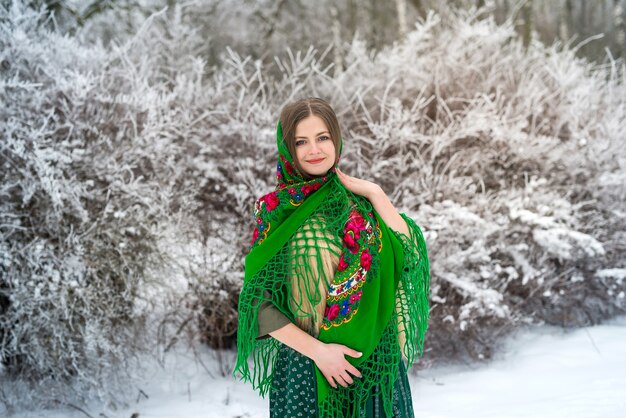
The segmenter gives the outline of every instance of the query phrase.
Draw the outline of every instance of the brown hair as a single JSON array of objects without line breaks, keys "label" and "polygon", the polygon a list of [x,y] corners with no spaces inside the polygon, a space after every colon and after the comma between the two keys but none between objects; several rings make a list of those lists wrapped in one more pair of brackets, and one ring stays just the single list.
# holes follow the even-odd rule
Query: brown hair
[{"label": "brown hair", "polygon": [[283,140],[285,143],[293,160],[294,165],[305,180],[310,180],[313,176],[308,175],[301,167],[296,157],[295,144],[295,133],[298,123],[302,120],[312,115],[320,117],[324,122],[328,130],[336,152],[335,161],[332,168],[336,167],[339,157],[340,146],[342,141],[339,123],[335,113],[329,104],[325,100],[315,97],[310,97],[295,101],[284,106],[281,112],[279,121],[281,126]]}]

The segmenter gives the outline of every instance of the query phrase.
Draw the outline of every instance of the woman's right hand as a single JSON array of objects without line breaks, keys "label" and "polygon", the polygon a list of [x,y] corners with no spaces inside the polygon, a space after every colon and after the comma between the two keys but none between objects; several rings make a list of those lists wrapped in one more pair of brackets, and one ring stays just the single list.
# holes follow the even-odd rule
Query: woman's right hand
[{"label": "woman's right hand", "polygon": [[362,354],[344,345],[333,343],[320,343],[312,359],[333,388],[337,388],[337,383],[345,387],[354,382],[349,373],[360,378],[362,377],[361,373],[351,364],[345,358],[345,354],[354,357],[360,357]]}]

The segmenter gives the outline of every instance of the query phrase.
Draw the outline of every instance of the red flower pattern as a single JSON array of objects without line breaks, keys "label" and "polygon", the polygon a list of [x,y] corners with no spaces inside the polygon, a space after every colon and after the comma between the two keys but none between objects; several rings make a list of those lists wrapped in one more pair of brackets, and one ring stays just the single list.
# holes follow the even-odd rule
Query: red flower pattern
[{"label": "red flower pattern", "polygon": [[346,269],[348,267],[348,263],[346,262],[344,258],[345,254],[342,254],[340,258],[339,263],[337,269],[338,271],[342,271]]},{"label": "red flower pattern", "polygon": [[356,254],[358,251],[360,247],[358,243],[356,241],[358,238],[358,231],[357,231],[356,235],[354,231],[347,231],[344,236],[343,240],[346,246],[350,251],[351,253]]},{"label": "red flower pattern", "polygon": [[351,295],[350,298],[350,303],[353,304],[360,300],[362,295],[362,291],[360,290],[356,293]]},{"label": "red flower pattern", "polygon": [[338,304],[334,304],[329,307],[327,306],[325,314],[326,317],[331,321],[337,318],[340,308]]},{"label": "red flower pattern", "polygon": [[306,184],[302,186],[301,190],[304,195],[307,195],[316,190],[317,190],[321,187],[321,183],[315,183],[311,184]]},{"label": "red flower pattern", "polygon": [[294,173],[293,166],[287,161],[285,161],[284,164],[284,166],[288,174],[293,175],[294,175]]},{"label": "red flower pattern", "polygon": [[344,229],[344,236],[343,241],[348,249],[354,254],[358,252],[360,247],[357,241],[360,237],[360,232],[365,229],[366,221],[358,211],[354,210],[350,213],[350,218],[346,225]]},{"label": "red flower pattern", "polygon": [[365,249],[361,255],[361,260],[360,258],[361,266],[368,272],[371,266],[372,257],[370,253],[369,254],[369,249]]},{"label": "red flower pattern", "polygon": [[280,201],[275,191],[265,196],[263,200],[264,200],[266,207],[267,211],[271,211],[277,207],[279,205]]}]

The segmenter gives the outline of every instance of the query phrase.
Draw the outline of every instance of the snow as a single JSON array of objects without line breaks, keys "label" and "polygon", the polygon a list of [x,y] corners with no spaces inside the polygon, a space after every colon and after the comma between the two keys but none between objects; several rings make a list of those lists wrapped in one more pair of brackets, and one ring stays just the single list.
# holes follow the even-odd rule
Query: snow
[{"label": "snow", "polygon": [[557,327],[545,327],[529,332],[522,332],[507,341],[507,352],[499,359],[486,366],[474,366],[435,368],[423,371],[417,379],[411,381],[416,416],[425,417],[605,417],[626,417],[626,358],[626,316],[603,325],[581,329],[568,333]]},{"label": "snow", "polygon": [[[568,331],[552,326],[543,326],[519,332],[506,340],[502,353],[491,363],[433,367],[416,372],[411,370],[410,379],[416,417],[499,417],[569,417],[601,417],[606,418],[626,416],[626,316],[621,316],[601,325]],[[138,386],[146,393],[133,407],[116,411],[103,411],[107,417],[128,417],[137,412],[140,418],[184,417],[189,418],[268,417],[269,399],[263,399],[251,389],[250,384],[234,381],[230,376],[219,377],[219,365],[213,352],[207,350],[202,355],[206,370],[189,354],[178,353],[167,358],[164,369],[153,368],[153,375],[146,377],[145,383]],[[85,417],[81,412],[62,409],[37,413],[16,413],[16,418],[36,418]],[[93,416],[99,416],[101,409],[95,404],[85,410]],[[232,361],[234,353],[230,352],[226,361]],[[217,378],[213,378],[207,373],[208,369]]]},{"label": "snow", "polygon": [[621,283],[626,277],[626,269],[614,268],[612,269],[605,269],[597,271],[595,275],[602,278],[612,277],[616,279],[617,282],[621,284]]}]

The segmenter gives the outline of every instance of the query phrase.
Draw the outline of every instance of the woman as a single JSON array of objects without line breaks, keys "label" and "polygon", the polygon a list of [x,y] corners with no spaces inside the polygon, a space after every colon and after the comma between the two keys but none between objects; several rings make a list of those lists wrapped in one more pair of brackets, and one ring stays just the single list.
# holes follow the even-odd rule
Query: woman
[{"label": "woman", "polygon": [[[256,225],[252,237],[251,249],[245,261],[245,277],[239,301],[238,356],[233,375],[238,371],[264,396],[270,392],[270,417],[357,417],[362,416],[413,417],[412,401],[402,354],[411,365],[422,352],[429,314],[429,264],[425,242],[420,229],[412,219],[397,212],[379,185],[349,176],[337,168],[343,144],[338,121],[331,107],[320,98],[308,98],[286,105],[281,114],[277,129],[278,164],[276,190],[256,200],[254,214]],[[252,371],[248,363],[248,356],[254,357]]]}]

